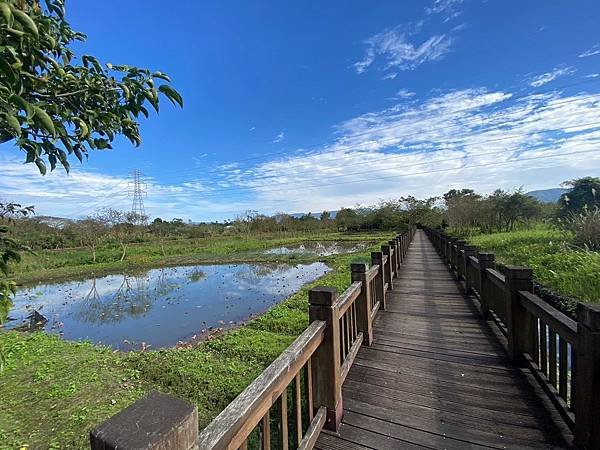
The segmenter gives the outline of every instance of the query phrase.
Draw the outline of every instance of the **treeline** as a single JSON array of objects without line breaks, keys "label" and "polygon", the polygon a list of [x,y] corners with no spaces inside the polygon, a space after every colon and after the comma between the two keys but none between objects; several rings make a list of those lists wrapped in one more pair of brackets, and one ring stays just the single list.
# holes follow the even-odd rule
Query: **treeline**
[{"label": "treeline", "polygon": [[600,178],[587,177],[565,183],[572,189],[556,203],[542,203],[520,190],[512,191],[497,190],[486,196],[469,189],[452,189],[442,196],[423,199],[407,196],[370,206],[357,206],[353,208],[342,208],[335,214],[325,211],[317,215],[309,214],[299,217],[282,213],[269,216],[248,211],[231,221],[223,223],[190,223],[181,219],[165,220],[157,217],[149,223],[147,217],[112,209],[104,209],[82,220],[57,223],[30,215],[17,217],[6,216],[1,221],[12,220],[11,233],[18,240],[35,249],[55,249],[71,247],[89,247],[95,255],[97,245],[120,245],[125,258],[128,243],[203,238],[217,236],[276,233],[339,231],[344,232],[379,231],[400,231],[411,225],[420,223],[432,227],[450,228],[459,234],[511,231],[542,221],[573,231],[579,244],[597,248],[599,238]]}]

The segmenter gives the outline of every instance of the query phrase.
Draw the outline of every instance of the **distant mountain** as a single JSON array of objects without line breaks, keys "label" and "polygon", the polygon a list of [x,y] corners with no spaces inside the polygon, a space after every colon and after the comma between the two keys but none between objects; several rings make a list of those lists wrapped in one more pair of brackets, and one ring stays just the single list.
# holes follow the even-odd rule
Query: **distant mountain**
[{"label": "distant mountain", "polygon": [[[310,213],[292,213],[291,216],[297,219],[301,218],[308,215]],[[310,214],[315,218],[320,220],[322,212],[311,212]],[[338,211],[328,211],[331,219],[335,219],[336,216]]]},{"label": "distant mountain", "polygon": [[536,190],[528,192],[527,191],[527,195],[535,198],[541,202],[546,203],[553,203],[557,202],[562,194],[568,192],[570,189],[558,188],[552,188],[550,189]]}]

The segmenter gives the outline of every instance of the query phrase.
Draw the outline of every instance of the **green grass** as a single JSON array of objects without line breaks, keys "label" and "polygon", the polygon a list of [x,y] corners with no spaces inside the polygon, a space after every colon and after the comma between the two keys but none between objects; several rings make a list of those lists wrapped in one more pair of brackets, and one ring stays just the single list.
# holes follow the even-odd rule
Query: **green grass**
[{"label": "green grass", "polygon": [[[260,236],[229,236],[188,240],[168,241],[161,247],[159,242],[132,244],[128,245],[125,261],[120,261],[122,250],[119,245],[105,246],[97,249],[97,263],[93,263],[91,250],[84,248],[57,250],[45,250],[34,253],[23,253],[21,264],[11,266],[13,271],[12,276],[21,284],[29,284],[41,281],[56,280],[84,276],[93,273],[97,275],[120,271],[127,271],[143,268],[159,267],[210,262],[265,262],[282,259],[282,255],[263,255],[262,251],[269,248],[286,245],[293,245],[308,241],[363,241],[384,240],[390,233],[366,234],[368,233],[355,234],[327,232],[327,233],[268,234]],[[298,255],[291,255],[286,259],[298,261]]]},{"label": "green grass", "polygon": [[474,236],[469,239],[471,243],[478,246],[483,250],[495,253],[497,260],[504,264],[519,265],[531,267],[534,273],[534,279],[543,285],[561,294],[577,300],[596,303],[600,302],[600,253],[587,251],[575,248],[568,243],[569,239],[563,232],[546,226],[541,226],[528,230]]},{"label": "green grass", "polygon": [[[27,445],[31,448],[88,448],[88,433],[91,428],[119,411],[151,389],[157,389],[191,401],[198,406],[200,427],[204,427],[304,330],[308,323],[308,289],[320,284],[337,287],[341,292],[350,285],[349,264],[355,261],[367,261],[370,252],[325,257],[332,270],[318,280],[305,286],[298,292],[241,328],[229,331],[193,347],[143,352],[119,353],[107,348],[84,343],[67,342],[43,333],[24,334],[0,331],[0,342],[7,361],[4,373],[0,375],[0,391],[3,395],[0,410],[0,448],[18,448]],[[390,235],[374,237],[386,242]]]}]

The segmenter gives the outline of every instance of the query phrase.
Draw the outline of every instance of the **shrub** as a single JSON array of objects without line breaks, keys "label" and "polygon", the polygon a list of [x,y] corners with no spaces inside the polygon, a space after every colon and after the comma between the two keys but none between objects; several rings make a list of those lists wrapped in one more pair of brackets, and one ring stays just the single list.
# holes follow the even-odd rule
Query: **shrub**
[{"label": "shrub", "polygon": [[584,207],[581,213],[573,214],[565,221],[566,228],[573,232],[574,236],[573,240],[576,245],[583,247],[587,249],[596,251],[600,250],[600,210],[597,206],[592,209]]}]

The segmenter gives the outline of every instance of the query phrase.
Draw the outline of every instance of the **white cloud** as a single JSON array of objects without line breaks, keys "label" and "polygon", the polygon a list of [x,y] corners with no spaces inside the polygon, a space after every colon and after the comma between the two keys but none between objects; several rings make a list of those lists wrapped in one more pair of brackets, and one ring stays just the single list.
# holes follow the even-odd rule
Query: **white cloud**
[{"label": "white cloud", "polygon": [[[397,104],[389,108],[364,113],[338,124],[336,142],[310,152],[305,151],[255,164],[237,162],[223,164],[200,173],[196,169],[169,182],[156,178],[148,178],[146,209],[152,216],[204,220],[231,218],[251,208],[264,213],[330,210],[359,203],[366,204],[410,194],[421,197],[441,194],[451,188],[470,187],[482,192],[489,192],[498,187],[509,189],[523,185],[526,190],[558,186],[562,181],[600,172],[600,94],[565,95],[558,92],[515,97],[511,92],[479,88],[437,93],[427,100],[419,100],[408,90],[399,91]],[[88,168],[76,166],[68,177],[60,172],[41,177],[32,165],[23,165],[18,152],[3,145],[0,149],[0,193],[7,199],[36,205],[38,214],[72,217],[84,216],[102,205],[129,210],[128,178],[97,173]],[[548,155],[553,158],[536,159]]]},{"label": "white cloud", "polygon": [[409,90],[405,89],[401,89],[396,93],[395,97],[399,99],[408,99],[414,97],[416,94],[413,92]]},{"label": "white cloud", "polygon": [[530,82],[530,85],[534,87],[540,87],[562,76],[573,74],[577,70],[572,67],[556,67],[552,71],[533,77]]},{"label": "white cloud", "polygon": [[273,139],[272,143],[277,143],[282,142],[285,138],[285,134],[282,130],[281,132],[277,134],[275,138]]},{"label": "white cloud", "polygon": [[432,6],[425,8],[426,14],[430,15],[435,14],[439,14],[445,16],[444,23],[449,21],[461,15],[461,11],[456,10],[463,2],[463,0],[435,0]]},{"label": "white cloud", "polygon": [[386,61],[382,70],[393,70],[396,75],[398,70],[413,70],[420,65],[429,62],[437,61],[450,51],[453,42],[453,38],[445,34],[430,36],[420,43],[410,41],[421,30],[422,23],[389,28],[364,41],[367,46],[363,59],[355,63],[354,67],[358,74],[362,74],[380,57]]},{"label": "white cloud", "polygon": [[[254,167],[238,186],[251,189],[257,194],[256,205],[281,203],[280,211],[313,211],[365,204],[409,194],[420,196],[439,195],[453,187],[470,187],[487,193],[498,187],[509,189],[524,185],[526,189],[554,187],[566,179],[579,177],[600,170],[600,135],[600,94],[562,97],[558,94],[532,95],[516,99],[508,92],[490,92],[484,89],[470,89],[444,93],[420,103],[402,104],[380,111],[363,114],[339,125],[340,138],[337,143],[317,152],[270,161]],[[537,159],[551,155],[548,159]],[[584,157],[586,165],[580,163]]]},{"label": "white cloud", "polygon": [[595,44],[594,46],[578,55],[579,58],[583,58],[598,55],[600,54],[600,44]]}]

